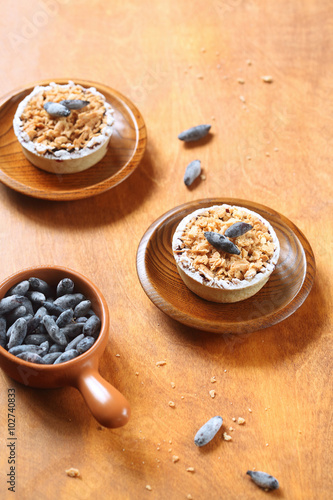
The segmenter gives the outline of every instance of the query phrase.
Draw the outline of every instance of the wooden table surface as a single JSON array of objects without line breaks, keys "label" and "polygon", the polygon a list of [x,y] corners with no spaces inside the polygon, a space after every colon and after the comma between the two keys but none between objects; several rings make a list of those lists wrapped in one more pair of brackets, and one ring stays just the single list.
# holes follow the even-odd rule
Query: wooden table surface
[{"label": "wooden table surface", "polygon": [[[271,473],[280,481],[280,489],[270,493],[270,498],[298,499],[332,499],[331,394],[332,280],[332,89],[333,9],[330,1],[204,0],[104,2],[100,0],[19,0],[1,4],[0,95],[40,80],[68,77],[95,81],[118,90],[140,109],[148,130],[147,150],[140,165],[123,183],[100,195],[76,201],[46,201],[28,197],[0,184],[0,279],[33,264],[63,264],[91,278],[107,298],[111,316],[109,343],[100,364],[100,373],[123,393],[131,404],[132,416],[126,427],[112,430],[101,428],[91,415],[78,391],[74,387],[49,390],[27,388],[1,373],[0,498],[52,499],[259,499],[269,495],[253,484],[246,471],[253,468]],[[315,254],[317,271],[313,289],[303,305],[283,322],[250,334],[234,336],[206,333],[181,324],[163,313],[148,299],[136,275],[136,252],[143,233],[159,216],[185,202],[214,197],[240,198],[268,206],[287,217],[305,234]],[[15,494],[7,490],[9,467],[7,393],[16,389],[16,463]],[[224,417],[223,428],[207,447],[197,448],[192,439],[201,425],[215,414]],[[181,131],[199,123],[211,123],[211,138],[187,147],[176,138]],[[184,168],[193,159],[201,159],[204,178],[188,189],[183,182]],[[81,479],[69,478],[64,471],[70,467],[79,468]],[[233,437],[228,443],[221,437],[225,431]],[[272,76],[272,83],[263,82],[262,76]],[[233,421],[243,416],[245,425]],[[164,367],[155,363],[166,360]]]}]

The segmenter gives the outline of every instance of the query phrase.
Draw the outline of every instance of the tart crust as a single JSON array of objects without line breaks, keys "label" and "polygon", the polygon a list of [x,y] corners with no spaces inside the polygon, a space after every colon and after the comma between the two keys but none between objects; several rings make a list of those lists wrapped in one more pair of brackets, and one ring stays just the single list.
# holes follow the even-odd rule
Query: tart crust
[{"label": "tart crust", "polygon": [[[266,283],[274,270],[278,260],[280,251],[279,241],[271,224],[260,215],[246,208],[224,204],[197,210],[187,216],[179,223],[173,236],[172,245],[173,253],[180,276],[188,288],[200,297],[212,302],[225,303],[231,303],[247,299],[257,293]],[[238,238],[229,238],[242,250],[240,255],[232,255],[222,251],[218,251],[210,245],[203,235],[205,231],[214,231],[223,234],[228,227],[238,221],[250,223],[254,226],[249,232]]]},{"label": "tart crust", "polygon": [[[104,96],[93,87],[85,88],[69,80],[68,84],[62,85],[52,82],[46,86],[38,86],[20,103],[14,116],[13,125],[14,131],[24,154],[32,164],[46,171],[57,174],[63,174],[76,173],[87,169],[94,165],[102,159],[106,153],[113,130],[114,117],[112,107],[106,101]],[[88,105],[80,110],[72,110],[68,117],[50,117],[43,107],[46,102],[59,102],[65,99],[78,99],[90,101]]]}]

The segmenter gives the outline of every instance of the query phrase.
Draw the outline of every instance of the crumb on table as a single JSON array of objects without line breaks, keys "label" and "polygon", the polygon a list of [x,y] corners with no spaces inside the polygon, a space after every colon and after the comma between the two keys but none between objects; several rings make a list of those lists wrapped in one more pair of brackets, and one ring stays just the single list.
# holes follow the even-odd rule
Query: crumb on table
[{"label": "crumb on table", "polygon": [[195,472],[195,471],[194,467],[189,467],[185,470],[188,472],[192,472],[191,473]]},{"label": "crumb on table", "polygon": [[81,477],[80,471],[76,468],[70,468],[65,471],[67,475],[68,476],[74,478]]}]

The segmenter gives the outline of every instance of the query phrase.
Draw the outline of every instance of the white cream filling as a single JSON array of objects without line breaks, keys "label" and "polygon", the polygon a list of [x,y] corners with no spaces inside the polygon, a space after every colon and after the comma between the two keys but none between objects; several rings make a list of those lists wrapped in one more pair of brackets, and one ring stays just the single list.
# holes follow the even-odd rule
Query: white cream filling
[{"label": "white cream filling", "polygon": [[[99,148],[109,140],[113,132],[114,116],[114,111],[109,103],[107,103],[103,94],[97,91],[95,87],[85,88],[77,84],[70,80],[67,85],[59,85],[53,82],[46,86],[36,86],[31,93],[22,100],[19,104],[13,120],[13,125],[14,131],[21,145],[32,153],[47,159],[64,159],[62,160],[81,158],[90,154],[94,151]],[[72,87],[79,87],[85,91],[89,91],[94,94],[99,96],[103,99],[106,110],[106,124],[102,129],[100,135],[92,138],[84,148],[70,152],[66,150],[60,149],[56,151],[44,153],[47,149],[47,145],[40,143],[36,143],[30,140],[29,136],[23,129],[23,123],[20,117],[31,98],[41,92],[50,90],[55,87],[59,87],[70,91]]]},{"label": "white cream filling", "polygon": [[187,224],[195,217],[207,211],[221,208],[232,208],[231,205],[223,204],[219,206],[217,205],[197,210],[186,216],[178,225],[172,239],[172,248],[175,260],[179,267],[190,277],[194,280],[203,285],[214,288],[230,290],[245,288],[256,284],[262,280],[269,277],[274,270],[278,261],[280,252],[280,246],[279,241],[273,228],[269,222],[257,213],[243,207],[234,207],[257,218],[266,226],[273,240],[274,250],[273,256],[266,264],[262,271],[251,277],[241,280],[234,278],[231,280],[213,278],[202,271],[196,270],[193,265],[193,261],[188,255],[186,247],[182,253],[178,253],[177,249],[183,246],[182,238]]}]

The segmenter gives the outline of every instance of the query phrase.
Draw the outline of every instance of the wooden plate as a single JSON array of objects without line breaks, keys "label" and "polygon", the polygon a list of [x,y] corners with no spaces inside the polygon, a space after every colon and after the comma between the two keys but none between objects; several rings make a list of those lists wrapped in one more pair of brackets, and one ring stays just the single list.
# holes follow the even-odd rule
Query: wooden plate
[{"label": "wooden plate", "polygon": [[[54,200],[72,200],[84,198],[99,194],[115,186],[127,178],[138,165],[143,156],[146,146],[146,128],[141,114],[131,101],[115,90],[104,85],[88,81],[75,79],[75,83],[88,87],[93,86],[104,95],[115,111],[115,127],[106,156],[96,165],[85,171],[79,173],[62,175],[48,173],[33,166],[24,156],[19,143],[14,133],[12,125],[14,115],[20,101],[33,90],[36,85],[47,85],[51,80],[37,82],[28,87],[17,90],[3,98],[0,104],[0,182],[17,191],[33,197]],[[69,79],[54,79],[55,83],[66,84]]]},{"label": "wooden plate", "polygon": [[[137,273],[143,289],[154,304],[165,313],[183,324],[205,331],[217,333],[247,333],[271,326],[290,316],[304,302],[312,287],[315,274],[315,260],[311,247],[302,232],[289,220],[270,208],[246,200],[225,198],[215,198],[190,202],[170,210],[151,225],[142,238],[137,251]],[[178,274],[171,246],[173,233],[181,219],[195,210],[222,203],[243,206],[260,214],[271,223],[275,230],[281,246],[280,257],[276,268],[266,285],[254,296],[241,302],[230,304],[218,304],[204,300],[192,293],[185,285]]]}]

